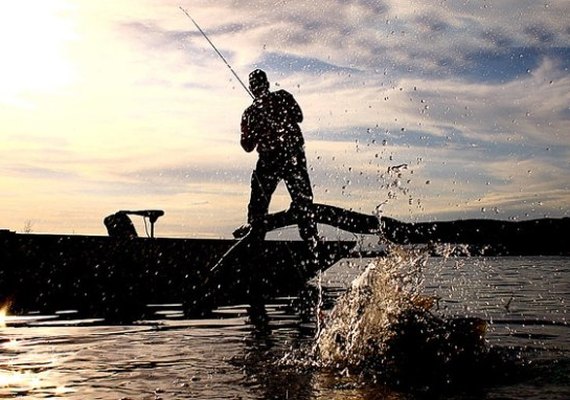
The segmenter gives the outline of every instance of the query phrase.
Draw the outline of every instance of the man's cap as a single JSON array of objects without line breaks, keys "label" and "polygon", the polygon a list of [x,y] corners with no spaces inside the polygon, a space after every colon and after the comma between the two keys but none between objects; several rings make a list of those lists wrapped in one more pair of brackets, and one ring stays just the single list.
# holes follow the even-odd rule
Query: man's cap
[{"label": "man's cap", "polygon": [[266,74],[263,70],[259,69],[256,69],[250,73],[249,76],[249,80],[250,86],[258,86],[262,84],[268,83],[267,75]]}]

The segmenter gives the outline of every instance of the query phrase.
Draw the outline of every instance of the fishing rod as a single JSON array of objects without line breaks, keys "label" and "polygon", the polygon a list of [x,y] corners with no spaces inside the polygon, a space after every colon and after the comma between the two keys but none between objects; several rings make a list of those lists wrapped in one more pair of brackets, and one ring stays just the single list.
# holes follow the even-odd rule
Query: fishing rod
[{"label": "fishing rod", "polygon": [[206,34],[197,23],[183,7],[179,6],[180,10],[190,19],[195,26],[208,42],[217,54],[229,69],[241,85],[250,96],[253,100],[254,99],[253,95],[247,87],[239,77],[225,58],[208,37]]}]

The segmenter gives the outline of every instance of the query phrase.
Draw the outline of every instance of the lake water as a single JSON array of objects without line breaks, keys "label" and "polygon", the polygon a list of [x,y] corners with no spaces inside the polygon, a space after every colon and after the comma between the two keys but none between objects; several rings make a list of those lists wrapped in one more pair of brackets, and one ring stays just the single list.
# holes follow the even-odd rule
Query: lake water
[{"label": "lake water", "polygon": [[[0,398],[111,399],[414,399],[430,397],[457,399],[570,399],[570,332],[568,306],[570,299],[570,258],[556,257],[514,258],[467,258],[431,258],[424,269],[423,293],[438,298],[432,313],[442,317],[479,317],[488,322],[486,345],[497,361],[488,365],[493,370],[483,378],[476,374],[466,386],[442,385],[434,392],[428,384],[382,381],[368,374],[354,374],[349,371],[304,364],[303,357],[314,347],[317,325],[313,304],[322,298],[322,314],[326,314],[339,296],[370,260],[348,260],[337,264],[321,276],[322,291],[315,285],[299,298],[276,299],[266,307],[266,314],[253,313],[253,324],[245,306],[228,307],[217,310],[207,319],[187,320],[182,316],[177,305],[150,305],[154,318],[128,325],[111,326],[100,320],[81,319],[71,311],[59,313],[55,316],[33,315],[6,318],[7,326],[0,328]],[[292,357],[299,357],[299,362],[284,363]]]}]

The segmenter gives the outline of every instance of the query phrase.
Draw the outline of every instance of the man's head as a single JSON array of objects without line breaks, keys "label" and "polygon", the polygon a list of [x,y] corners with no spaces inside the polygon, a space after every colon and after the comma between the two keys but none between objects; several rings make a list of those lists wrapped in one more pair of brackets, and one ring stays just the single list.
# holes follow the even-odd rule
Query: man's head
[{"label": "man's head", "polygon": [[256,69],[249,74],[249,86],[252,93],[254,97],[258,97],[269,90],[269,84],[266,73],[260,69]]}]

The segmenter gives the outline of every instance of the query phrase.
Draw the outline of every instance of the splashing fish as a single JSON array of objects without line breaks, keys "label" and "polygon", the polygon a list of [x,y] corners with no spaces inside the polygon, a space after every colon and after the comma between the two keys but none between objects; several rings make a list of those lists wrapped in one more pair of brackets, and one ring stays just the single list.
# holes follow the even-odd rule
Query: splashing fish
[{"label": "splashing fish", "polygon": [[485,352],[485,321],[475,318],[464,318],[446,319],[436,316],[432,309],[436,303],[436,299],[422,295],[422,270],[428,260],[427,252],[393,248],[389,256],[370,263],[362,274],[353,281],[351,286],[338,300],[318,335],[315,348],[316,356],[322,366],[349,371],[363,371],[379,373],[391,380],[404,381],[406,377],[417,381],[418,376],[432,379],[435,372],[449,382],[449,376],[462,368],[471,369],[476,359]]}]

